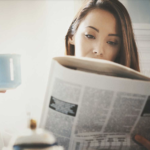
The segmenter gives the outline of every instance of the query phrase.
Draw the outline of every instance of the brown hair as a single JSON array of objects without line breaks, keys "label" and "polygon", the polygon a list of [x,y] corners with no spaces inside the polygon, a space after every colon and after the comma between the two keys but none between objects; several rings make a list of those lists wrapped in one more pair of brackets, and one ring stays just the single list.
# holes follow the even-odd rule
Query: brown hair
[{"label": "brown hair", "polygon": [[125,66],[129,67],[138,71],[140,71],[139,65],[139,61],[137,48],[134,37],[132,25],[130,17],[125,7],[117,0],[85,0],[85,1],[75,17],[70,26],[68,30],[67,34],[65,38],[66,52],[67,55],[75,55],[75,50],[74,45],[70,44],[69,42],[69,38],[71,38],[76,32],[80,24],[83,19],[91,10],[96,9],[102,9],[108,11],[115,16],[119,26],[121,34],[121,40],[122,42],[120,51],[115,61],[116,62]]}]

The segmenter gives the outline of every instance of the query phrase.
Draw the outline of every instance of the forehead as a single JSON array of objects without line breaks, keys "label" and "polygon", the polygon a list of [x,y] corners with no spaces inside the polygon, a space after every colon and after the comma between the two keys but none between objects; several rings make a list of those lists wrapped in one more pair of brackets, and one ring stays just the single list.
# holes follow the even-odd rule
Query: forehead
[{"label": "forehead", "polygon": [[108,31],[109,32],[117,32],[117,28],[118,28],[116,17],[115,19],[114,15],[107,11],[102,9],[96,9],[92,10],[89,12],[88,13],[81,22],[80,26],[81,25],[83,27],[89,26],[93,26],[98,29],[100,30],[104,30],[103,29]]}]

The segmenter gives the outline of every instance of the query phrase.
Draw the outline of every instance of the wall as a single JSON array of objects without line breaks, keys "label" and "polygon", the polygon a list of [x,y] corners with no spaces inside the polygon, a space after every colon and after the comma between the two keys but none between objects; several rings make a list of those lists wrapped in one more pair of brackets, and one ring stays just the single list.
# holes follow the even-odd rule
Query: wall
[{"label": "wall", "polygon": [[33,1],[25,0],[6,0],[4,1],[0,1],[0,53],[17,53],[21,55],[22,63],[22,84],[18,88],[13,90],[9,90],[4,94],[0,94],[0,129],[5,130],[8,134],[11,132],[17,131],[24,128],[26,125],[26,107],[29,103],[32,108],[32,115],[39,121],[40,116],[45,93],[46,89],[49,71],[50,65],[50,61],[53,56],[59,55],[63,55],[65,48],[64,41],[67,30],[74,14],[74,0],[31,0]]}]

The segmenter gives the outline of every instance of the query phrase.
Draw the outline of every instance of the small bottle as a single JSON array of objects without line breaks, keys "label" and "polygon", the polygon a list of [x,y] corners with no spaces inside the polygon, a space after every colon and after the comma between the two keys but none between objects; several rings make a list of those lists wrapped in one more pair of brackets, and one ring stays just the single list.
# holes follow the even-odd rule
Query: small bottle
[{"label": "small bottle", "polygon": [[43,129],[37,128],[36,127],[36,121],[32,119],[31,118],[30,124],[30,128],[26,130],[17,136],[13,137],[10,142],[8,147],[3,150],[64,150],[62,146],[58,146],[55,138],[52,133]]}]

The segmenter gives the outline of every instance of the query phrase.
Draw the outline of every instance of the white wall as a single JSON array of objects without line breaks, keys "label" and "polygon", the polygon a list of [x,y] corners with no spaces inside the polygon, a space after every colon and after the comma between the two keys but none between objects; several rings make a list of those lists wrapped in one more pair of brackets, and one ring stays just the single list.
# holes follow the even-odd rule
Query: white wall
[{"label": "white wall", "polygon": [[32,112],[34,117],[39,121],[40,116],[45,95],[50,65],[50,61],[51,57],[58,55],[63,55],[65,48],[65,43],[64,41],[66,32],[70,22],[71,22],[74,15],[74,0],[31,0],[33,1],[25,0],[14,0],[10,1],[6,0],[7,1],[0,1],[0,53],[16,53],[21,54],[22,60],[22,83],[19,87],[14,90],[9,90],[4,94],[0,94],[0,129],[5,129],[12,127],[14,131],[16,130],[23,129],[26,125],[26,106],[29,102],[31,104],[33,109]]}]

